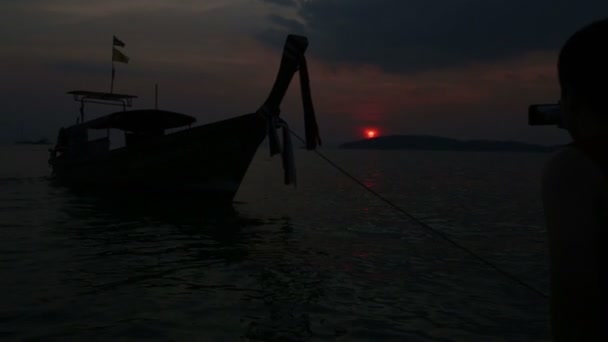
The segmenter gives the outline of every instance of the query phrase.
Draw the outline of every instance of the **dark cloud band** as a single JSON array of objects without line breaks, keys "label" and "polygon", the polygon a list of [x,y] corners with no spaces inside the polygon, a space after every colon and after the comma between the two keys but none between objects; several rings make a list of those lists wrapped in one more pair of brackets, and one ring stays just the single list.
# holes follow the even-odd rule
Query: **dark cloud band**
[{"label": "dark cloud band", "polygon": [[266,43],[276,42],[278,37],[292,31],[309,35],[315,47],[314,54],[328,61],[338,63],[374,64],[389,72],[410,72],[449,67],[456,67],[511,58],[533,51],[559,49],[568,36],[583,25],[608,15],[608,1],[600,0],[567,1],[541,0],[532,1],[522,0],[505,1],[501,0],[436,1],[420,0],[304,0],[297,1],[261,0],[292,6],[304,23],[275,15],[269,18],[275,26],[258,37]]}]

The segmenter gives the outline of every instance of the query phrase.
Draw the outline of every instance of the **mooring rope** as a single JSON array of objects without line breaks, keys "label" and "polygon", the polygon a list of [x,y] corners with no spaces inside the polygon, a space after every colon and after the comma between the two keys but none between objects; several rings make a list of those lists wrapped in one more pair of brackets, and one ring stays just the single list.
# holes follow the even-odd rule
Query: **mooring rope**
[{"label": "mooring rope", "polygon": [[[439,231],[429,225],[408,212],[366,185],[361,181],[317,150],[315,148],[314,152],[336,169],[369,192],[376,197],[385,203],[406,216],[433,234],[446,241],[455,247],[463,251],[475,259],[489,267],[505,277],[513,281],[544,298],[548,298],[548,295],[514,275],[491,262]],[[290,129],[288,130],[299,140],[304,143],[306,143],[304,139],[303,139]]]}]

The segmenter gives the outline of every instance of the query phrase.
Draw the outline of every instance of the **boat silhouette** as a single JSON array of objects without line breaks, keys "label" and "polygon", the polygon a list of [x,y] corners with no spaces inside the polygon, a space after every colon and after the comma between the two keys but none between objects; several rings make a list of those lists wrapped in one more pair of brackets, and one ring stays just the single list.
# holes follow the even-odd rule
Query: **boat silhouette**
[{"label": "boat silhouette", "polygon": [[[197,120],[193,117],[185,114],[156,109],[128,110],[136,96],[132,95],[78,90],[68,92],[80,105],[80,116],[75,125],[60,128],[55,147],[49,150],[53,182],[80,189],[117,190],[143,194],[169,194],[192,195],[198,198],[215,202],[231,202],[235,195],[259,146],[268,135],[272,154],[282,154],[286,183],[295,182],[295,174],[287,124],[280,117],[280,105],[295,73],[299,70],[304,112],[307,149],[314,149],[321,143],[311,98],[305,54],[308,44],[306,36],[287,35],[279,70],[269,96],[260,108],[254,112],[199,126],[192,126]],[[84,110],[87,103],[122,106],[122,110],[90,120],[84,121]],[[126,146],[110,150],[110,129],[124,131]],[[89,140],[90,130],[103,130],[107,132],[105,137]],[[283,127],[283,142],[282,146],[276,130]],[[169,134],[165,131],[176,128],[184,128]]]}]

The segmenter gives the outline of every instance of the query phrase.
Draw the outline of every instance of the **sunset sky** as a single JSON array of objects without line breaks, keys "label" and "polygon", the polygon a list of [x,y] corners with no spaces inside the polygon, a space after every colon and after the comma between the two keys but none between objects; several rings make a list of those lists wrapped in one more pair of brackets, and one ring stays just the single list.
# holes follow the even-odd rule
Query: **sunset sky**
[{"label": "sunset sky", "polygon": [[[550,144],[567,141],[567,134],[555,127],[527,127],[527,108],[530,103],[554,103],[559,97],[555,66],[559,49],[571,33],[589,22],[608,16],[608,1],[485,0],[132,0],[83,1],[79,0],[3,0],[0,6],[0,32],[2,39],[0,98],[0,142],[9,142],[19,138],[55,138],[57,128],[74,123],[79,107],[65,92],[78,89],[110,91],[112,34],[127,44],[122,50],[130,59],[129,64],[117,64],[115,92],[138,95],[135,108],[149,108],[154,106],[154,84],[159,83],[159,106],[164,109],[191,114],[203,123],[255,111],[266,97],[274,80],[286,35],[292,32],[309,37],[308,60],[313,98],[323,140],[331,144],[363,138],[367,127],[373,127],[381,134],[430,134],[456,138],[514,140]],[[282,115],[295,130],[302,131],[303,121],[298,82],[294,82],[282,107]]]}]

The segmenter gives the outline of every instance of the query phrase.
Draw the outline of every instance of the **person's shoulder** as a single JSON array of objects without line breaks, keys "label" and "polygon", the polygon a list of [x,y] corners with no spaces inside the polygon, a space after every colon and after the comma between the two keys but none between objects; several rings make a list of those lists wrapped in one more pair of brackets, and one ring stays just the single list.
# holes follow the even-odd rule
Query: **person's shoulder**
[{"label": "person's shoulder", "polygon": [[601,170],[592,160],[576,147],[568,145],[553,154],[545,164],[543,171],[543,183],[564,186],[568,184],[575,186],[585,186],[596,187],[606,182]]},{"label": "person's shoulder", "polygon": [[568,145],[553,153],[545,164],[544,169],[545,174],[548,173],[555,174],[553,173],[575,172],[580,171],[590,166],[590,160],[587,159],[583,153],[573,146]]}]

